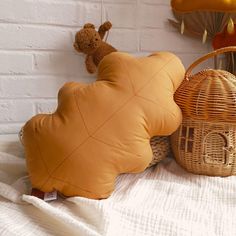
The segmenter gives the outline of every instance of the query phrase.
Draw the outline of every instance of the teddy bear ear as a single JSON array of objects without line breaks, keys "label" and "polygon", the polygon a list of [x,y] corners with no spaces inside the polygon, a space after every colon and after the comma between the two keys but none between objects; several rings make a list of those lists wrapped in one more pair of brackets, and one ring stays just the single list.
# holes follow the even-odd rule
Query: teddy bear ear
[{"label": "teddy bear ear", "polygon": [[95,29],[95,26],[93,24],[89,23],[85,24],[83,28],[86,29],[86,28],[90,28]]}]

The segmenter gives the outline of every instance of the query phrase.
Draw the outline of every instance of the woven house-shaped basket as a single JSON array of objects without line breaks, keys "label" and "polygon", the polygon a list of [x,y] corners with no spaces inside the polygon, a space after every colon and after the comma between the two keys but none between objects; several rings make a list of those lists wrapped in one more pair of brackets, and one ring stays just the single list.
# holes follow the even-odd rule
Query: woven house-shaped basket
[{"label": "woven house-shaped basket", "polygon": [[178,89],[175,94],[175,101],[180,107],[183,113],[183,120],[181,125],[177,131],[171,137],[171,145],[177,162],[184,168],[190,172],[197,174],[202,174],[214,176],[223,176],[236,175],[236,77],[228,71],[208,69],[201,71],[194,75],[190,75],[193,68],[203,61],[209,58],[225,52],[229,52],[236,51],[236,47],[227,47],[212,52],[199,59],[190,66],[186,72],[185,79]]}]

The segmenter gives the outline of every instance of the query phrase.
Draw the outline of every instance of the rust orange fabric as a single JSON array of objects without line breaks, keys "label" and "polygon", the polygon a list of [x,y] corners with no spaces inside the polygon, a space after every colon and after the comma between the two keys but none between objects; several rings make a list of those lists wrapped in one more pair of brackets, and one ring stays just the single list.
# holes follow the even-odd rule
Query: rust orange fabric
[{"label": "rust orange fabric", "polygon": [[116,177],[122,173],[135,173],[143,171],[151,161],[153,155],[149,142],[151,137],[155,135],[169,135],[177,129],[181,122],[182,115],[180,110],[173,99],[173,94],[183,79],[185,71],[181,61],[173,54],[166,52],[160,52],[146,57],[136,58],[126,53],[114,52],[104,58],[99,65],[97,82],[89,84],[84,84],[73,82],[65,84],[60,90],[58,96],[58,107],[54,114],[41,114],[34,117],[25,124],[23,138],[25,146],[27,165],[33,187],[46,192],[56,190],[67,196],[81,196],[96,199],[107,198],[113,191]]},{"label": "rust orange fabric", "polygon": [[[225,47],[230,46],[236,46],[236,32],[232,33],[234,34],[229,34],[227,31],[227,26],[225,26],[224,30],[221,32],[216,34],[212,41],[212,45],[214,49],[214,50]],[[234,29],[236,27],[235,23],[234,25]]]},{"label": "rust orange fabric", "polygon": [[172,0],[171,3],[172,8],[176,11],[183,12],[202,11],[207,11],[226,12],[235,12],[236,10],[236,1],[234,0],[198,0],[192,1],[194,0]]}]

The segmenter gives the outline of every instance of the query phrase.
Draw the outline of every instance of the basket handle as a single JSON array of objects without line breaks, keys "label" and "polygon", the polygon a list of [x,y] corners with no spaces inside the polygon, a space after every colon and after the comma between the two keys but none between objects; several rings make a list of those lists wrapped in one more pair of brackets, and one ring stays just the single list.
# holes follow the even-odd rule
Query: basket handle
[{"label": "basket handle", "polygon": [[185,74],[185,78],[191,77],[190,76],[190,75],[192,71],[194,68],[195,67],[202,62],[206,60],[219,54],[221,54],[227,52],[231,52],[236,51],[236,46],[229,46],[231,47],[226,47],[218,49],[207,54],[206,54],[200,58],[198,59],[190,65]]}]

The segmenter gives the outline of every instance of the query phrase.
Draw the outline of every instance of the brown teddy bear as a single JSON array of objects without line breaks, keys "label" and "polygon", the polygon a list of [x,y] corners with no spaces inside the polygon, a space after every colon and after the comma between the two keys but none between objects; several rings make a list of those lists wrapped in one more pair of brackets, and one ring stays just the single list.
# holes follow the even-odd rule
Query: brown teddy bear
[{"label": "brown teddy bear", "polygon": [[118,51],[116,49],[107,43],[103,41],[103,39],[107,31],[109,31],[112,26],[112,24],[108,21],[107,21],[100,26],[98,31],[95,30],[95,26],[93,24],[89,23],[85,24],[84,26],[81,30],[77,32],[75,37],[74,48],[79,52],[81,52],[87,55],[85,62],[87,70],[90,73],[95,73],[97,67],[99,63],[103,58],[103,57],[112,52]]}]

